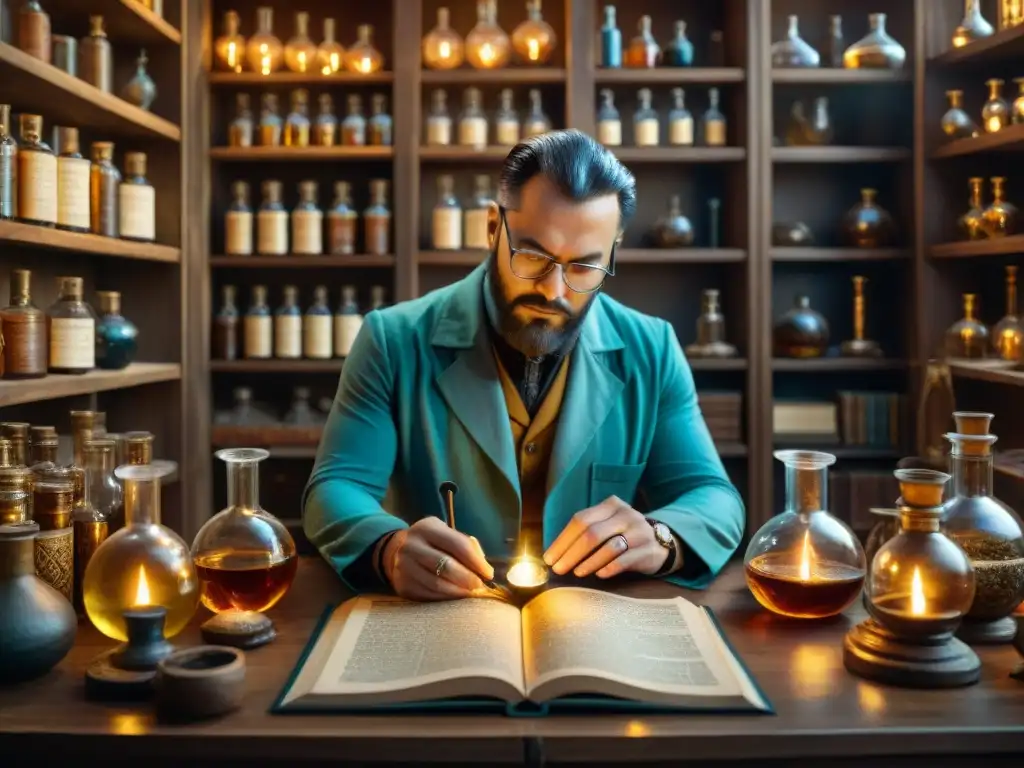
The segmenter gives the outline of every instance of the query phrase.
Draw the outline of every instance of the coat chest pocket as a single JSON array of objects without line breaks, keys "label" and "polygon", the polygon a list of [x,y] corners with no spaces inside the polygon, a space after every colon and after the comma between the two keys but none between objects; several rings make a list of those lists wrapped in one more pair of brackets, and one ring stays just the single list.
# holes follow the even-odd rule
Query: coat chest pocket
[{"label": "coat chest pocket", "polygon": [[602,464],[594,463],[591,468],[590,491],[589,505],[593,506],[613,495],[631,505],[635,506],[635,497],[640,480],[647,464]]}]

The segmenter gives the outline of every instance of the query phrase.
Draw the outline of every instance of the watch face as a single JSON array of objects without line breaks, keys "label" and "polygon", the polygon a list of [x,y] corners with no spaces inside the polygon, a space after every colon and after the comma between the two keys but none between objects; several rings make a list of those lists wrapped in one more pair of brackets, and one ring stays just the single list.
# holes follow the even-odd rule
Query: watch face
[{"label": "watch face", "polygon": [[671,546],[672,542],[672,537],[671,533],[666,525],[662,523],[656,523],[654,527],[655,536],[659,544],[666,547]]}]

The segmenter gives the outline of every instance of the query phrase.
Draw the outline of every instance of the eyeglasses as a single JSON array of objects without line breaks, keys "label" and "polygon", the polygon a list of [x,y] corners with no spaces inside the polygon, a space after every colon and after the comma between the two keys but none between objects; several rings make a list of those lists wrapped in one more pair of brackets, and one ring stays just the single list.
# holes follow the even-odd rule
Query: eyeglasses
[{"label": "eyeglasses", "polygon": [[499,208],[510,253],[510,268],[515,276],[525,280],[538,280],[546,276],[557,265],[561,267],[563,281],[572,291],[585,294],[597,291],[603,284],[607,276],[615,276],[615,257],[617,242],[612,243],[608,268],[597,264],[579,263],[563,263],[548,255],[528,248],[517,248],[512,245],[505,209]]}]

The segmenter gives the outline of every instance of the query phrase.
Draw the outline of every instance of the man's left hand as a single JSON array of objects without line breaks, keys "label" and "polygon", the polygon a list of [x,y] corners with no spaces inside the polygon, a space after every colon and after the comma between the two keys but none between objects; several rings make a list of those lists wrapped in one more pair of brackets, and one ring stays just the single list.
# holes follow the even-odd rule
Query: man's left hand
[{"label": "man's left hand", "polygon": [[543,559],[559,576],[571,572],[579,578],[595,574],[600,578],[607,578],[629,571],[654,575],[663,565],[672,552],[659,544],[650,525],[645,516],[617,497],[612,496],[599,504],[576,513],[544,554]]}]

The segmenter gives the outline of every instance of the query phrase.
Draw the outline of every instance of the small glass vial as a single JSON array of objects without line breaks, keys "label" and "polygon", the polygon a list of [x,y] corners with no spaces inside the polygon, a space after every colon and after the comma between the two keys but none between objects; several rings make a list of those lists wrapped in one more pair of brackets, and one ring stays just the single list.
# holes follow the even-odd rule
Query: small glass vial
[{"label": "small glass vial", "polygon": [[1010,121],[1010,108],[1007,102],[1002,98],[1001,90],[1004,83],[1002,79],[993,78],[986,81],[989,91],[988,99],[983,106],[982,111],[983,126],[986,133],[995,133],[1006,127]]},{"label": "small glass vial", "polygon": [[270,180],[262,182],[263,201],[257,216],[257,252],[262,255],[286,255],[288,251],[288,213],[282,204],[282,185],[280,181]]},{"label": "small glass vial", "polygon": [[368,122],[369,144],[373,146],[391,146],[393,142],[393,121],[387,110],[387,97],[383,94],[373,94],[371,101],[371,117]]},{"label": "small glass vial", "polygon": [[476,249],[489,250],[488,223],[488,216],[492,200],[490,192],[490,178],[486,175],[476,175],[475,180],[475,191],[464,212],[464,240],[466,249]]},{"label": "small glass vial", "polygon": [[314,302],[308,309],[303,319],[302,337],[303,341],[303,356],[308,359],[330,359],[333,354],[333,323],[332,313],[328,305],[328,292],[326,286],[320,285],[314,288]]},{"label": "small glass vial", "polygon": [[21,379],[40,378],[46,375],[48,363],[46,316],[32,301],[30,290],[32,272],[22,269],[16,269],[11,272],[10,287],[10,304],[0,311],[0,328],[3,338],[2,352],[3,358],[2,372],[5,379]]},{"label": "small glass vial", "polygon": [[725,146],[727,138],[727,127],[726,118],[719,108],[719,90],[712,87],[709,91],[709,106],[703,117],[703,133],[705,146]]},{"label": "small glass vial", "polygon": [[304,181],[299,184],[299,202],[292,213],[292,253],[306,255],[319,255],[323,253],[323,214],[318,205],[318,184],[314,181]]},{"label": "small glass vial", "polygon": [[311,126],[308,111],[308,91],[302,87],[293,91],[291,95],[291,110],[285,121],[283,142],[285,146],[294,147],[309,147]]},{"label": "small glass vial", "polygon": [[244,318],[244,343],[243,354],[246,359],[268,359],[272,357],[273,347],[272,343],[273,333],[273,323],[270,309],[267,303],[267,287],[262,285],[256,285],[252,289],[250,306]]},{"label": "small glass vial", "polygon": [[284,289],[284,299],[282,304],[276,311],[274,321],[274,357],[281,359],[297,359],[301,357],[302,351],[302,314],[298,302],[298,288],[292,285],[286,285]]},{"label": "small glass vial", "polygon": [[57,301],[47,310],[49,331],[49,372],[63,374],[85,374],[95,368],[95,338],[96,316],[92,308],[83,299],[83,279],[79,277],[58,277],[59,295]]},{"label": "small glass vial", "polygon": [[90,29],[89,35],[80,41],[79,48],[78,77],[102,91],[108,93],[112,92],[113,74],[113,57],[111,44],[107,37],[104,27],[104,18],[100,15],[93,15],[89,17]]},{"label": "small glass vial", "polygon": [[634,144],[638,147],[653,147],[658,146],[660,138],[660,126],[657,112],[652,107],[652,94],[650,89],[644,87],[638,91],[638,99],[639,105],[634,115]]},{"label": "small glass vial", "polygon": [[0,220],[16,218],[17,210],[17,155],[18,145],[11,132],[11,106],[7,104],[0,104]]},{"label": "small glass vial", "polygon": [[276,94],[266,93],[261,96],[261,112],[259,126],[259,146],[280,146],[282,140],[283,122],[279,114],[278,99]]},{"label": "small glass vial", "polygon": [[431,94],[431,108],[426,120],[426,145],[431,146],[450,146],[452,142],[452,121],[447,106],[447,93],[442,89],[435,89]]},{"label": "small glass vial", "polygon": [[155,190],[146,178],[147,157],[143,152],[127,152],[125,156],[125,179],[119,186],[119,231],[122,238],[140,241],[151,242],[155,241]]},{"label": "small glass vial", "polygon": [[500,106],[495,116],[495,138],[497,146],[511,147],[519,143],[521,127],[519,118],[514,107],[514,93],[511,88],[506,88],[501,91],[500,98]]},{"label": "small glass vial", "polygon": [[545,133],[550,131],[552,127],[551,121],[543,109],[542,99],[540,90],[536,89],[529,90],[530,111],[523,125],[523,137],[528,138]]},{"label": "small glass vial", "polygon": [[212,342],[213,346],[212,352],[214,359],[227,360],[234,360],[238,358],[238,334],[239,314],[236,302],[236,287],[232,285],[224,285],[222,289],[222,304],[214,319],[213,336]]},{"label": "small glass vial", "polygon": [[614,93],[610,88],[600,90],[601,104],[597,114],[596,122],[598,142],[606,146],[622,146],[622,127],[620,115],[614,103]]},{"label": "small glass vial", "polygon": [[18,217],[23,221],[41,226],[53,227],[56,223],[58,206],[57,159],[51,148],[42,140],[43,118],[38,115],[21,114],[20,119],[20,133],[17,180],[18,186]]},{"label": "small glass vial", "polygon": [[253,215],[250,203],[250,192],[249,183],[242,181],[236,181],[231,186],[232,201],[225,215],[225,254],[230,255],[253,255]]},{"label": "small glass vial", "polygon": [[335,195],[334,202],[328,214],[328,238],[329,254],[334,255],[351,255],[355,253],[355,246],[358,214],[352,206],[350,190],[350,183],[343,181],[339,181],[334,184]]},{"label": "small glass vial", "polygon": [[371,255],[387,255],[391,253],[391,212],[388,205],[388,199],[389,181],[382,179],[376,179],[370,181],[370,204],[364,213],[365,248],[367,253]]},{"label": "small glass vial", "polygon": [[460,146],[482,149],[486,147],[488,131],[487,119],[481,108],[481,93],[478,88],[470,87],[465,90],[463,97],[463,110],[459,117],[458,130],[458,142]]},{"label": "small glass vial", "polygon": [[370,311],[382,309],[386,307],[386,290],[384,286],[374,285],[371,289]]},{"label": "small glass vial", "polygon": [[93,142],[91,149],[92,162],[90,170],[90,228],[93,233],[110,237],[117,237],[119,221],[118,205],[121,174],[113,162],[114,148],[113,142]]},{"label": "small glass vial", "polygon": [[348,146],[366,146],[366,121],[362,113],[362,100],[358,94],[350,94],[347,98],[347,113],[341,125],[342,144]]},{"label": "small glass vial", "polygon": [[343,285],[340,304],[334,318],[334,353],[336,357],[347,357],[362,325],[363,317],[357,302],[355,286]]},{"label": "small glass vial", "polygon": [[305,12],[296,12],[295,17],[295,35],[287,41],[284,51],[284,60],[287,68],[293,72],[302,73],[313,71],[317,61],[317,47],[311,40],[308,33],[309,14]]},{"label": "small glass vial", "polygon": [[669,144],[675,146],[694,146],[694,118],[685,105],[685,92],[683,88],[672,88],[673,107],[668,116],[669,128]]},{"label": "small glass vial", "polygon": [[604,20],[600,33],[600,59],[602,68],[621,68],[623,48],[621,32],[617,26],[615,6],[607,5],[603,8]]},{"label": "small glass vial", "polygon": [[81,155],[78,129],[74,127],[59,126],[55,129],[57,158],[57,228],[79,232],[88,232],[90,228],[90,175],[91,161]]},{"label": "small glass vial", "polygon": [[[52,46],[51,27],[50,17],[39,4],[38,0],[26,0],[20,10],[18,18],[17,39],[17,47],[26,53],[46,63],[51,63]],[[0,36],[6,42],[10,42],[10,29],[3,29]]]},{"label": "small glass vial", "polygon": [[319,111],[314,126],[314,135],[313,139],[316,146],[329,147],[336,146],[338,142],[339,123],[334,111],[333,97],[328,93],[322,93],[318,98]]},{"label": "small glass vial", "polygon": [[235,116],[229,125],[228,134],[228,144],[232,147],[249,147],[253,146],[254,122],[251,107],[250,97],[248,93],[236,93]]},{"label": "small glass vial", "polygon": [[438,198],[432,212],[432,247],[436,250],[458,250],[462,248],[462,211],[454,192],[454,180],[452,175],[440,175],[437,180]]}]

